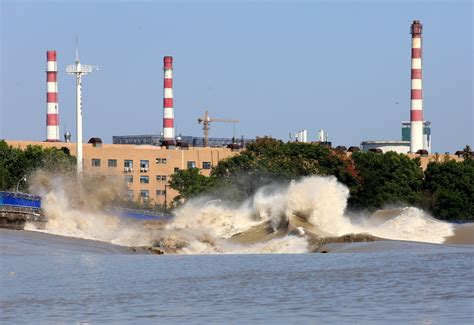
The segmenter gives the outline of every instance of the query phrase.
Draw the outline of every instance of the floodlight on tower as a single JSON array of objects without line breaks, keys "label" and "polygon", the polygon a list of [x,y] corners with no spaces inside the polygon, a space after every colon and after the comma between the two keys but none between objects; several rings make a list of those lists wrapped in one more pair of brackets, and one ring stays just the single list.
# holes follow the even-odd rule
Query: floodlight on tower
[{"label": "floodlight on tower", "polygon": [[82,137],[82,76],[90,73],[94,70],[98,70],[98,66],[85,65],[80,63],[76,39],[76,60],[74,65],[67,66],[66,71],[69,74],[75,75],[76,79],[76,149],[77,169],[77,173],[79,177],[82,175],[83,168]]}]

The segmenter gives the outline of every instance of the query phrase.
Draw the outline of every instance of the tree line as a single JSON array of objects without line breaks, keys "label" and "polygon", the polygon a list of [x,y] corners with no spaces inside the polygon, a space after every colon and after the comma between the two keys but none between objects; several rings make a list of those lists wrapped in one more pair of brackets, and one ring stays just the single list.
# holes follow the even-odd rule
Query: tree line
[{"label": "tree line", "polygon": [[75,157],[71,156],[67,148],[60,149],[56,148],[47,148],[37,145],[30,145],[25,149],[15,148],[7,144],[4,140],[0,140],[0,189],[4,191],[27,191],[28,181],[33,172],[38,169],[42,169],[46,171],[59,172],[72,172],[75,168]]},{"label": "tree line", "polygon": [[179,171],[172,175],[169,186],[180,193],[174,200],[179,202],[197,195],[208,194],[215,197],[239,202],[252,195],[261,186],[274,183],[286,183],[304,176],[317,175],[324,176],[333,175],[350,189],[348,208],[353,211],[371,211],[389,206],[406,205],[419,207],[426,210],[439,219],[455,221],[474,221],[474,162],[469,145],[464,149],[464,160],[460,162],[451,159],[447,156],[430,162],[424,172],[421,168],[419,158],[411,159],[406,155],[393,152],[382,153],[364,152],[355,152],[351,155],[323,146],[307,143],[284,142],[266,137],[258,139],[239,154],[221,161],[213,168],[209,177],[201,175],[198,168]]}]

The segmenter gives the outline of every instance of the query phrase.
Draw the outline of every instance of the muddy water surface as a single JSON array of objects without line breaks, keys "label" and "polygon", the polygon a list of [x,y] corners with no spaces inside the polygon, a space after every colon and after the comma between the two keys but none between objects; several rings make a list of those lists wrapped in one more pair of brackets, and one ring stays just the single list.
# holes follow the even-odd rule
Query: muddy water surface
[{"label": "muddy water surface", "polygon": [[328,244],[328,254],[167,255],[135,254],[129,249],[103,243],[54,236],[47,234],[1,230],[0,235],[0,321],[6,323],[174,323],[178,322],[195,323],[359,323],[387,324],[402,323],[425,324],[472,324],[474,319],[474,246],[452,246],[392,241],[346,244]]}]

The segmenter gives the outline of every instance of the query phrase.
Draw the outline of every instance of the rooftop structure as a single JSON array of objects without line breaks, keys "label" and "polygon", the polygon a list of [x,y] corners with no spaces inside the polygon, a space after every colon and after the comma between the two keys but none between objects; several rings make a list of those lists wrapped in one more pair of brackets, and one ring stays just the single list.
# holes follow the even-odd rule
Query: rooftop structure
[{"label": "rooftop structure", "polygon": [[[145,145],[152,145],[159,146],[163,145],[163,137],[160,135],[126,135],[122,136],[112,136],[113,144],[122,144]],[[225,147],[232,144],[236,143],[243,147],[248,143],[255,141],[254,139],[246,139],[218,138],[214,138],[212,137],[208,139],[209,147]],[[180,135],[177,138],[178,142],[185,143],[189,146],[196,147],[205,147],[205,137],[184,136]]]},{"label": "rooftop structure", "polygon": [[402,153],[406,154],[406,153],[410,152],[410,141],[388,141],[382,140],[380,141],[362,141],[361,144],[362,151],[380,150],[384,153],[386,152],[393,151],[398,153]]}]

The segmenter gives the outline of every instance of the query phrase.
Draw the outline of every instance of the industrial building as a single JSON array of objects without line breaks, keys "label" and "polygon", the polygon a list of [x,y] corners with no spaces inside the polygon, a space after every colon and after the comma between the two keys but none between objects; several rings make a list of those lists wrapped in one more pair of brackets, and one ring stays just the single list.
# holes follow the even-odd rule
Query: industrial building
[{"label": "industrial building", "polygon": [[400,153],[416,153],[429,154],[431,151],[431,122],[423,120],[423,98],[422,75],[422,36],[423,26],[419,20],[414,20],[410,27],[411,39],[411,80],[410,103],[410,121],[402,122],[402,134],[401,141],[384,141],[361,141],[361,149],[364,151],[382,151],[380,152],[394,151]]},{"label": "industrial building", "polygon": [[308,143],[308,134],[307,130],[304,129],[295,133],[295,142],[306,143]]},{"label": "industrial building", "polygon": [[[379,149],[383,152],[394,151],[398,153],[410,153],[411,151],[410,144],[411,146],[411,122],[407,121],[402,121],[401,136],[401,141],[396,140],[392,141],[383,140],[367,141],[361,141],[361,147],[362,151],[371,151]],[[419,150],[419,153],[427,154],[431,154],[431,122],[427,121],[423,121],[423,126],[422,149]]]},{"label": "industrial building", "polygon": [[[134,201],[148,202],[152,205],[168,205],[179,193],[171,189],[167,185],[171,175],[180,169],[199,168],[201,175],[209,176],[211,169],[221,160],[238,154],[239,150],[233,150],[229,148],[214,148],[192,147],[186,150],[178,149],[168,149],[164,146],[103,144],[99,142],[92,143],[84,144],[83,149],[84,156],[83,163],[84,171],[88,174],[103,175],[112,181],[121,180],[125,186],[127,199]],[[8,144],[14,147],[25,149],[28,145],[37,145],[45,147],[68,148],[72,155],[76,150],[76,143],[20,141],[7,140]]]},{"label": "industrial building", "polygon": [[308,132],[306,129],[302,129],[294,134],[294,141],[290,132],[289,137],[290,141],[298,142],[303,143],[316,143],[331,147],[331,142],[329,142],[329,140],[328,133],[323,129],[318,130],[317,134],[317,138],[315,142],[312,141],[308,139]]},{"label": "industrial building", "polygon": [[361,147],[362,151],[377,151],[379,150],[384,153],[391,151],[406,154],[410,152],[410,141],[387,141],[383,140],[375,141],[361,141]]},{"label": "industrial building", "polygon": [[[422,149],[428,151],[426,152],[431,153],[431,122],[429,121],[424,121],[423,123],[422,144]],[[402,134],[402,141],[406,141],[410,143],[411,143],[411,123],[408,121],[402,121],[401,136]]]}]

